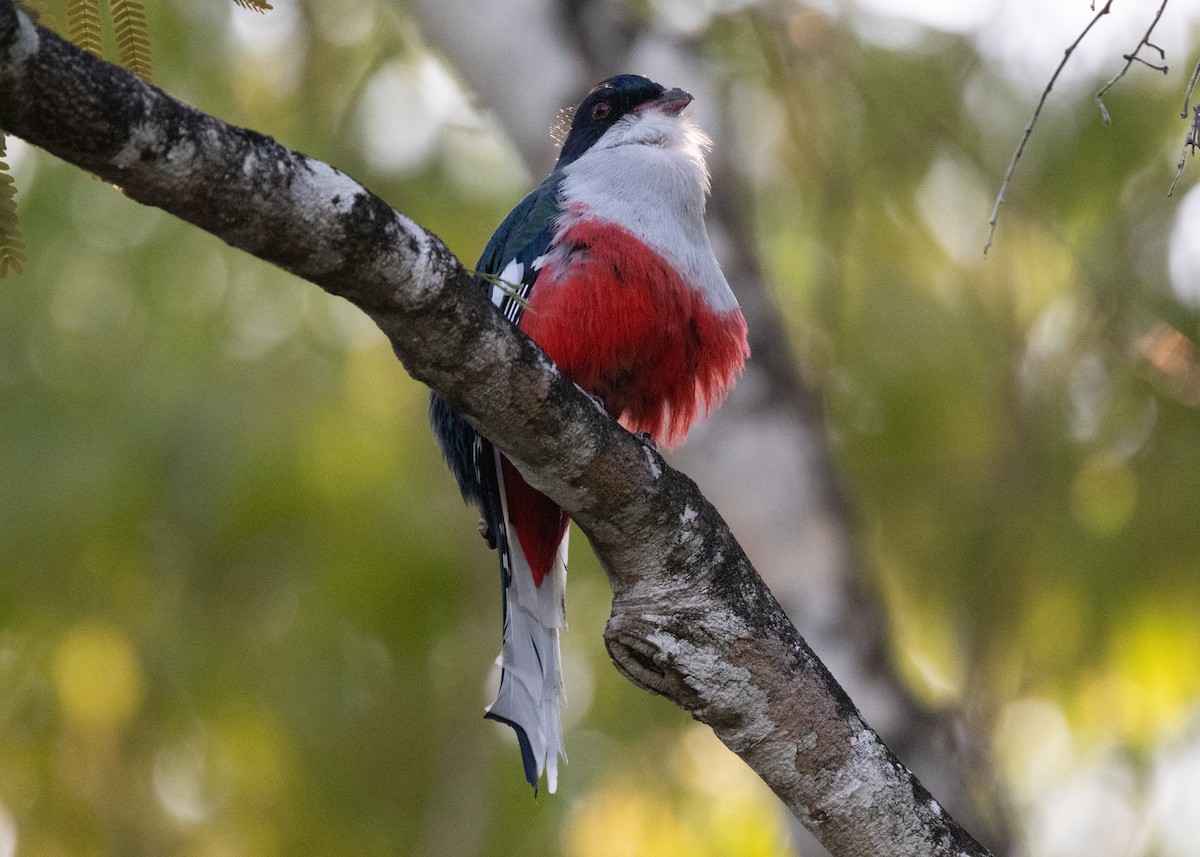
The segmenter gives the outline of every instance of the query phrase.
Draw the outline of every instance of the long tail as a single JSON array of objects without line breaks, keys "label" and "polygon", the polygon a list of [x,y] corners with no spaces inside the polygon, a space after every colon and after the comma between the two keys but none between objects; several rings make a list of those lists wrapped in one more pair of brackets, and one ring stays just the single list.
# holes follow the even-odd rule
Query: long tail
[{"label": "long tail", "polygon": [[498,662],[502,668],[500,688],[496,699],[487,709],[486,717],[508,724],[515,730],[520,744],[525,777],[534,789],[545,772],[549,793],[556,791],[558,756],[566,761],[559,710],[563,695],[558,629],[565,627],[565,594],[568,533],[564,526],[554,529],[552,539],[559,539],[548,569],[541,568],[536,576],[522,543],[532,544],[521,536],[516,522],[525,516],[510,507],[525,492],[532,491],[509,464],[495,452],[505,533],[498,546],[502,565],[504,621],[502,650]]}]

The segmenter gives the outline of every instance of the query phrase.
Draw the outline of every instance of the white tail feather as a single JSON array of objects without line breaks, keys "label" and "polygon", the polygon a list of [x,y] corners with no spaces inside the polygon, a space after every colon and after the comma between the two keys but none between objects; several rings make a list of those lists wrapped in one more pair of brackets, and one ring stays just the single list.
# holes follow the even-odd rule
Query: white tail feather
[{"label": "white tail feather", "polygon": [[509,522],[501,469],[497,461],[504,518],[507,531],[507,555],[501,558],[507,573],[507,585],[504,591],[505,615],[502,651],[498,659],[502,671],[500,688],[496,699],[487,709],[487,715],[510,725],[517,731],[527,778],[534,788],[544,772],[549,793],[556,791],[558,756],[565,760],[559,706],[564,699],[559,644],[559,629],[565,627],[565,593],[568,532],[563,535],[550,573],[545,576],[540,587],[535,585],[533,575],[514,526]]}]

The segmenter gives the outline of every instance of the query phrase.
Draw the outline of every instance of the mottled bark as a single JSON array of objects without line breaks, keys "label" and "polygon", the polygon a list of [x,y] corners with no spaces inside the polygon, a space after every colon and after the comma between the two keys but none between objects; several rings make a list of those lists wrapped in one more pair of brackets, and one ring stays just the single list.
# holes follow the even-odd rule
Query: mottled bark
[{"label": "mottled bark", "polygon": [[536,346],[501,317],[440,241],[335,169],[280,146],[268,137],[224,124],[65,43],[0,0],[0,127],[122,188],[133,200],[160,207],[357,305],[376,322],[411,375],[439,391],[515,462],[531,483],[565,507],[586,533],[609,575],[615,598],[605,641],[620,669],[637,684],[671,699],[705,723],[752,766],[834,855],[982,855],[988,853],[947,815],[861,719],[853,704],[804,642],[751,565],[719,515],[687,477],[666,466],[659,454],[619,427],[556,369]]}]

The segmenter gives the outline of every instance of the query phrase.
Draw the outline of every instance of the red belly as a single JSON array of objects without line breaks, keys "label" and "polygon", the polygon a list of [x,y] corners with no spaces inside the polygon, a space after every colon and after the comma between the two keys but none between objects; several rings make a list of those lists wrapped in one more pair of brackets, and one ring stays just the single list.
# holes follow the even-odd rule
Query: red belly
[{"label": "red belly", "polygon": [[550,262],[540,274],[520,325],[573,381],[604,401],[607,411],[631,430],[646,432],[668,447],[682,440],[694,419],[721,401],[748,353],[745,322],[739,310],[715,313],[664,258],[624,230],[607,223],[583,221],[571,226],[559,240],[574,248],[559,262]]},{"label": "red belly", "polygon": [[[583,221],[571,226],[560,239],[572,248],[558,261],[549,262],[539,275],[520,325],[573,381],[603,401],[607,411],[630,430],[646,432],[668,447],[681,441],[695,418],[721,401],[748,354],[745,322],[739,309],[715,313],[664,258],[625,231],[606,223]],[[549,571],[569,520],[560,508],[528,486],[507,460],[503,461],[510,516],[537,586]]]}]

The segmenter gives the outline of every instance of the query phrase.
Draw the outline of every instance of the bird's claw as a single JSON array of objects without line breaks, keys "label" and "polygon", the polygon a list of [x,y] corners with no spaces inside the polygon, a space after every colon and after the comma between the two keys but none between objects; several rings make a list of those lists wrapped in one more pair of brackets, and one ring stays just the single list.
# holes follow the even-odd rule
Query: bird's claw
[{"label": "bird's claw", "polygon": [[491,550],[496,550],[496,542],[491,530],[485,517],[481,516],[478,525],[479,533]]}]

